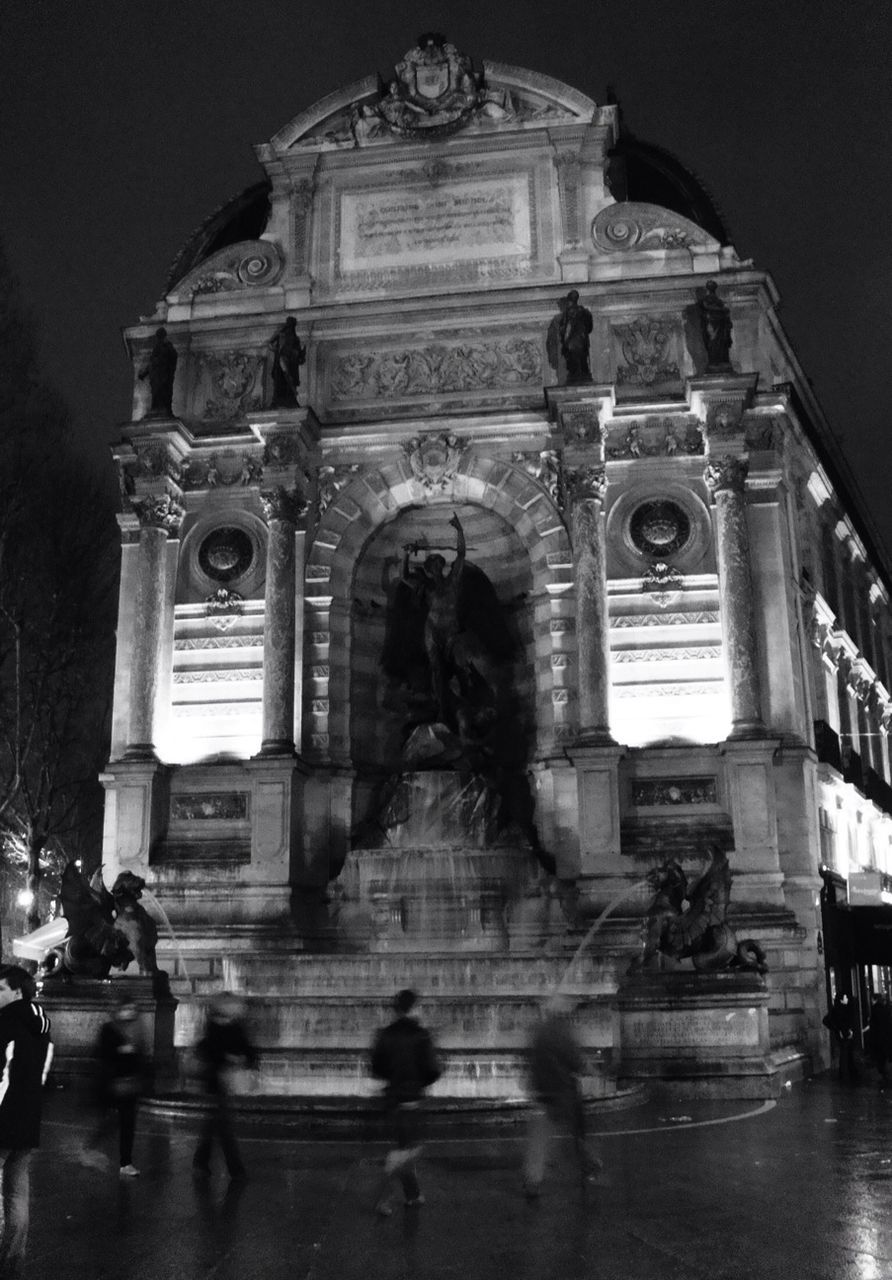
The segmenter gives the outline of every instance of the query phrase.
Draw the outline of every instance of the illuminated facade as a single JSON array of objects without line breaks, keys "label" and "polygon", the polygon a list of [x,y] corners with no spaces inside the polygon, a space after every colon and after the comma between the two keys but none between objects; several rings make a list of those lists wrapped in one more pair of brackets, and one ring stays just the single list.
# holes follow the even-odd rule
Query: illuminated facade
[{"label": "illuminated facade", "polygon": [[[225,981],[259,997],[270,975],[309,951],[353,872],[362,882],[362,829],[382,777],[395,769],[397,728],[380,669],[389,607],[385,573],[409,548],[453,547],[452,513],[459,514],[473,563],[488,575],[517,640],[512,674],[538,841],[557,864],[553,883],[531,866],[520,894],[533,925],[504,925],[497,945],[479,901],[436,951],[510,952],[516,991],[535,996],[520,959],[539,955],[531,937],[563,937],[568,897],[592,911],[627,893],[590,985],[592,1050],[614,1049],[609,1002],[639,944],[644,871],[671,856],[695,869],[713,843],[731,851],[735,924],[768,951],[770,1053],[803,1063],[821,1058],[824,975],[820,954],[819,865],[890,872],[888,589],[835,481],[822,415],[776,318],[777,293],[766,271],[738,258],[704,192],[674,159],[621,133],[616,111],[544,76],[494,63],[476,69],[450,45],[433,40],[408,52],[386,94],[375,77],[329,95],[256,150],[266,178],[209,221],[182,252],[155,315],[125,333],[135,373],[132,418],[116,451],[124,490],[122,579],[112,757],[108,767],[105,866],[146,874],[190,956],[193,994]],[[288,315],[308,350],[297,404],[274,404],[275,343]],[[144,371],[160,324],[178,352],[171,414],[150,409]],[[425,942],[385,900],[361,949],[393,957],[409,947],[421,967]],[[583,358],[562,339],[571,289],[592,320]]]}]

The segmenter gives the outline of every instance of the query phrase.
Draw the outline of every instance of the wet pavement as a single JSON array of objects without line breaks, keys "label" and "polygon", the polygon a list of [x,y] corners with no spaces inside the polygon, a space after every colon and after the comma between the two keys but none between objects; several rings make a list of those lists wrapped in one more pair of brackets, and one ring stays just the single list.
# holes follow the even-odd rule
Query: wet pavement
[{"label": "wet pavement", "polygon": [[93,1117],[63,1091],[49,1097],[42,1147],[35,1163],[27,1280],[427,1280],[551,1280],[887,1280],[892,1274],[892,1089],[881,1091],[872,1077],[848,1087],[826,1075],[786,1089],[778,1103],[657,1103],[595,1116],[591,1124],[605,1169],[596,1181],[580,1187],[566,1142],[555,1145],[542,1197],[530,1203],[523,1196],[519,1171],[522,1127],[510,1127],[429,1141],[420,1169],[426,1205],[381,1219],[372,1210],[385,1147],[378,1141],[306,1141],[282,1122],[240,1120],[238,1132],[250,1176],[244,1184],[230,1184],[222,1170],[197,1183],[190,1170],[197,1120],[141,1114],[134,1158],[142,1176],[131,1180],[81,1167],[77,1157]]}]

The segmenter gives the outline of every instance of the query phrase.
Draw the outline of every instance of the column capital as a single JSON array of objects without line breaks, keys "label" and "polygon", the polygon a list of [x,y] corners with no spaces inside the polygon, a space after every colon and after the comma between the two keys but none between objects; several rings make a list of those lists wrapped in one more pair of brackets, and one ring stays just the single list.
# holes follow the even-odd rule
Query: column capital
[{"label": "column capital", "polygon": [[564,490],[572,506],[591,501],[602,503],[606,497],[607,485],[606,469],[602,463],[572,468],[565,468],[563,472]]},{"label": "column capital", "polygon": [[167,493],[154,495],[147,495],[141,498],[131,500],[131,504],[139,520],[141,529],[151,528],[160,529],[169,535],[177,535],[185,513],[184,508]]},{"label": "column capital", "polygon": [[711,459],[707,462],[704,474],[705,483],[714,497],[718,492],[729,491],[743,494],[748,470],[748,458],[727,454],[720,459]]},{"label": "column capital", "polygon": [[301,490],[297,487],[287,489],[283,486],[278,486],[261,491],[260,498],[265,520],[269,524],[274,521],[286,521],[296,525],[306,517],[309,504]]}]

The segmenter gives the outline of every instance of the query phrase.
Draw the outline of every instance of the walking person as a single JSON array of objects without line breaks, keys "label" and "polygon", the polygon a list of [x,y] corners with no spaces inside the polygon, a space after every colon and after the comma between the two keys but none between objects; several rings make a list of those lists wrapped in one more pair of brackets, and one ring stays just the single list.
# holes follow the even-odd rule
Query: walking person
[{"label": "walking person", "polygon": [[838,1058],[838,1077],[841,1082],[855,1083],[858,1075],[855,1057],[855,1028],[857,1024],[857,1009],[852,999],[846,993],[836,995],[831,1010],[823,1020],[823,1025],[829,1029],[837,1046]]},{"label": "walking person", "polygon": [[441,1071],[431,1035],[413,1013],[418,999],[413,990],[403,989],[397,993],[392,1004],[397,1018],[377,1033],[371,1051],[371,1073],[384,1082],[383,1099],[385,1117],[394,1146],[387,1154],[375,1208],[380,1216],[389,1216],[392,1212],[388,1193],[392,1182],[397,1181],[402,1188],[405,1205],[413,1208],[424,1203],[417,1175],[417,1161],[421,1153],[422,1125],[421,1105],[425,1090],[439,1079]]},{"label": "walking person", "polygon": [[870,1010],[869,1035],[869,1043],[871,1055],[879,1075],[881,1085],[888,1083],[887,1067],[892,1054],[892,1016],[887,999],[883,994],[875,993],[872,998]]},{"label": "walking person", "polygon": [[199,1082],[208,1095],[210,1107],[205,1117],[193,1159],[193,1172],[200,1176],[210,1174],[210,1162],[215,1142],[219,1142],[230,1179],[243,1180],[248,1176],[235,1138],[230,1101],[234,1072],[241,1067],[256,1068],[258,1059],[243,1022],[241,1001],[225,992],[211,1004],[204,1033],[195,1048]]},{"label": "walking person", "polygon": [[138,1009],[132,996],[122,995],[116,1001],[111,1018],[101,1027],[97,1048],[98,1066],[97,1101],[102,1113],[82,1155],[82,1164],[104,1170],[109,1163],[101,1148],[111,1132],[118,1128],[119,1175],[124,1178],[136,1177],[140,1173],[133,1163],[133,1154],[138,1104],[149,1084],[149,1063],[137,1037]]},{"label": "walking person", "polygon": [[544,1005],[543,1016],[534,1030],[528,1049],[528,1072],[530,1089],[536,1104],[528,1122],[523,1165],[524,1190],[528,1198],[536,1198],[541,1193],[550,1134],[553,1129],[568,1131],[572,1137],[575,1157],[583,1181],[601,1168],[601,1162],[590,1151],[587,1144],[584,1103],[580,1082],[584,1069],[583,1056],[570,1020],[572,1001],[565,996],[553,996]]},{"label": "walking person", "polygon": [[41,1006],[35,1001],[36,987],[32,976],[19,966],[8,965],[0,968],[0,1118],[0,1168],[2,1172],[4,1221],[0,1247],[0,1275],[7,1280],[17,1280],[23,1273],[29,1225],[30,1171],[33,1150],[39,1146],[43,1088],[52,1058],[53,1048],[49,1037],[50,1023]]}]

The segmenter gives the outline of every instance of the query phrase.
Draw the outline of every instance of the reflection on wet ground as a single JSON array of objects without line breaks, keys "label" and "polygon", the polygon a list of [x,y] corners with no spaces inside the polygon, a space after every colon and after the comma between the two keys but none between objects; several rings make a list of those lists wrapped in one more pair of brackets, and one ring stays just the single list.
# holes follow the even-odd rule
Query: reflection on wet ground
[{"label": "reflection on wet ground", "polygon": [[92,1118],[63,1093],[50,1098],[43,1145],[35,1164],[29,1280],[353,1280],[458,1277],[462,1280],[783,1280],[886,1280],[892,1276],[892,1220],[887,1183],[892,1181],[892,1091],[881,1091],[871,1079],[851,1088],[824,1077],[786,1089],[777,1104],[657,1103],[593,1118],[605,1172],[581,1188],[568,1147],[557,1143],[541,1200],[529,1203],[522,1195],[519,1170],[522,1127],[467,1134],[429,1142],[421,1169],[426,1205],[380,1220],[372,1211],[383,1149],[379,1142],[306,1142],[284,1124],[240,1122],[239,1132],[250,1178],[232,1185],[220,1168],[205,1181],[192,1178],[195,1121],[142,1115],[137,1137],[138,1180],[84,1169],[76,1160]]}]

